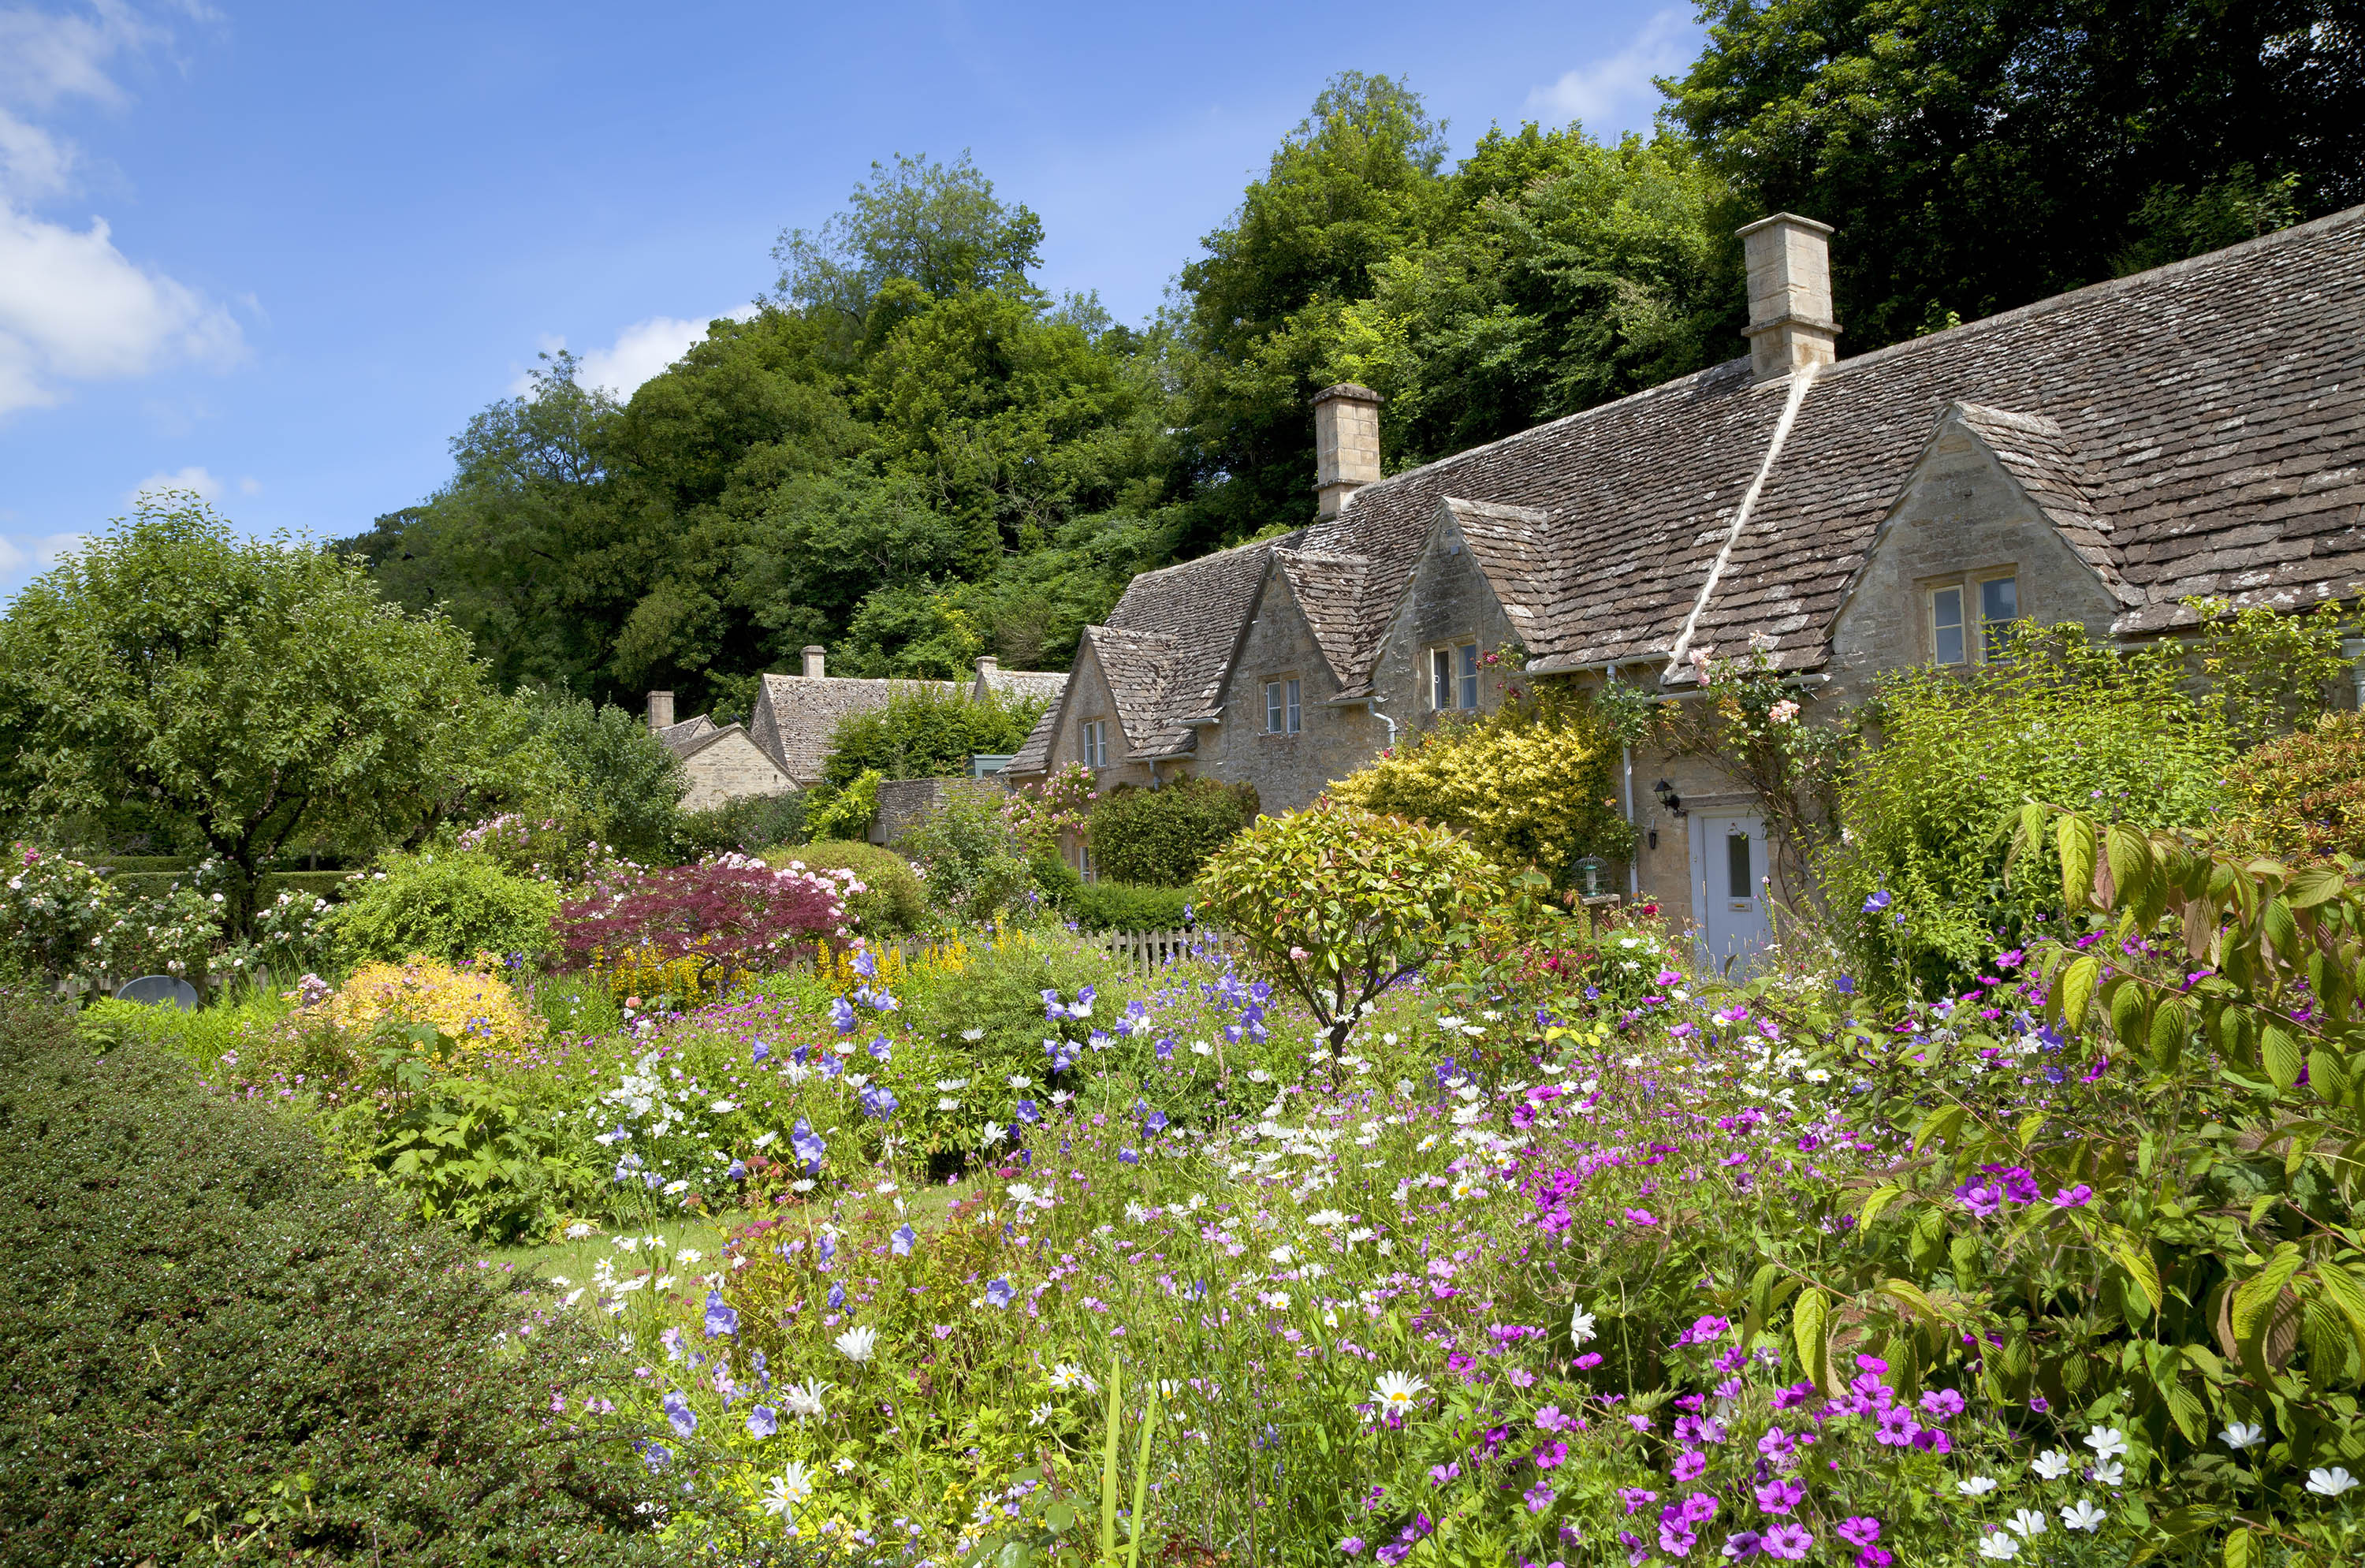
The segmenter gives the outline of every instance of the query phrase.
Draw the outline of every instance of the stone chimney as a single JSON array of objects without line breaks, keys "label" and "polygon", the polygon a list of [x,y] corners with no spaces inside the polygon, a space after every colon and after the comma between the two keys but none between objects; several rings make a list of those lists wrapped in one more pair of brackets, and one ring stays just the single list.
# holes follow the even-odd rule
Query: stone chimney
[{"label": "stone chimney", "polygon": [[1378,409],[1384,399],[1369,387],[1343,382],[1322,390],[1314,398],[1317,465],[1317,517],[1326,520],[1336,517],[1354,490],[1381,478]]},{"label": "stone chimney", "polygon": [[653,732],[671,727],[675,723],[674,693],[669,690],[651,690],[647,696],[647,724]]},{"label": "stone chimney", "polygon": [[992,655],[980,655],[975,660],[975,670],[980,682],[990,683],[998,673],[998,657]]},{"label": "stone chimney", "polygon": [[801,649],[802,675],[805,678],[819,679],[824,678],[824,648],[821,645],[806,645]]},{"label": "stone chimney", "polygon": [[1760,383],[1787,377],[1794,369],[1833,363],[1839,326],[1833,319],[1829,261],[1830,225],[1781,212],[1745,226],[1736,232],[1744,242],[1749,299],[1749,323],[1743,330],[1750,342],[1754,376]]}]

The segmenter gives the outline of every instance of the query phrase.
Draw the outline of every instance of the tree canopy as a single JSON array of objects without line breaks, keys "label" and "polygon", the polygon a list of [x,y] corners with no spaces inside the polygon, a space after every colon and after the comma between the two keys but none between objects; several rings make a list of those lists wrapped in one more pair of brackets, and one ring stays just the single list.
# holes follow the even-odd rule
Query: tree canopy
[{"label": "tree canopy", "polygon": [[569,355],[549,355],[526,395],[490,405],[454,438],[451,481],[338,548],[362,553],[387,592],[415,610],[443,604],[505,687],[544,682],[603,700],[665,686],[724,719],[746,715],[758,676],[821,643],[840,674],[955,678],[984,653],[1013,667],[1060,667],[1135,572],[1311,520],[1314,391],[1352,378],[1384,393],[1383,461],[1394,472],[1739,355],[1746,295],[1734,228],[1780,207],[1832,222],[1844,350],[1858,352],[2365,199],[2365,48],[2343,0],[1710,0],[1707,48],[1667,93],[1657,130],[1605,143],[1579,125],[1490,127],[1462,158],[1407,82],[1350,72],[1334,78],[1180,272],[1167,309],[1138,327],[1115,324],[1091,294],[1055,299],[1038,284],[1045,227],[971,162],[902,154],[877,165],[826,223],[779,236],[776,289],[622,401],[583,385]]}]

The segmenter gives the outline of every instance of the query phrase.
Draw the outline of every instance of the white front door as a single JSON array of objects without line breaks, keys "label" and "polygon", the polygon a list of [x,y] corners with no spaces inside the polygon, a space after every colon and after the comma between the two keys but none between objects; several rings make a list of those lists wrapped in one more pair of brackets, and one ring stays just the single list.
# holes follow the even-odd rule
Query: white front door
[{"label": "white front door", "polygon": [[1690,852],[1694,902],[1703,961],[1713,971],[1741,974],[1772,940],[1765,881],[1770,871],[1763,820],[1751,812],[1696,812],[1690,816]]}]

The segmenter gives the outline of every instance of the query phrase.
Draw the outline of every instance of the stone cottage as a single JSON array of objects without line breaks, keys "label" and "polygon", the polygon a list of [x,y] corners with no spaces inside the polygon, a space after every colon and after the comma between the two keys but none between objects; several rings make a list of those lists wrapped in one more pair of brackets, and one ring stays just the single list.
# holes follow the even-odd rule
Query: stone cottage
[{"label": "stone cottage", "polygon": [[[766,675],[760,678],[757,699],[747,725],[716,726],[707,715],[675,722],[673,693],[655,690],[648,694],[649,728],[684,761],[692,783],[682,807],[700,811],[740,797],[807,788],[820,782],[836,725],[845,717],[882,708],[896,690],[921,688],[947,693],[962,689],[963,682],[833,678],[826,676],[824,649],[806,646],[800,677]],[[972,700],[992,693],[1005,700],[1040,700],[1055,703],[1068,678],[1062,672],[1002,671],[995,657],[979,657],[966,688]]]},{"label": "stone cottage", "polygon": [[[1498,703],[1504,680],[1483,655],[1519,649],[1527,677],[1636,682],[1676,697],[1699,689],[1691,657],[1766,648],[1810,708],[1857,694],[1876,671],[1911,663],[1977,664],[1992,627],[2017,619],[2082,622],[2101,636],[2141,639],[2190,628],[2196,594],[2294,610],[2365,588],[2365,207],[1843,361],[1836,358],[1825,224],[1782,213],[1743,228],[1750,301],[1745,356],[1391,477],[1378,466],[1379,396],[1351,384],[1317,395],[1315,518],[1289,533],[1136,577],[1106,622],[1085,632],[1065,691],[1009,769],[1020,780],[1081,761],[1108,787],[1196,774],[1254,784],[1267,812],[1296,808],[1409,730]],[[1620,803],[1641,846],[1617,880],[1700,927],[1710,952],[1739,952],[1765,937],[1765,832],[1751,800],[1711,756],[1627,756],[1620,770]]]}]

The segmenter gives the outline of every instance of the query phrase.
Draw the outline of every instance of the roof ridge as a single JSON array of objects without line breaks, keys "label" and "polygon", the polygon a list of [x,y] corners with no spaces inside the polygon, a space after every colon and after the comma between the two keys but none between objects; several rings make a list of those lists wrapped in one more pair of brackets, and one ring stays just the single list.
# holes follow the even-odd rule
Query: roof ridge
[{"label": "roof ridge", "polygon": [[1248,541],[1136,574],[1129,583],[1203,566],[1235,553],[1271,547],[1285,547],[1284,541],[1292,534],[1303,534],[1306,530],[1301,525],[1281,535]]},{"label": "roof ridge", "polygon": [[2157,282],[2205,271],[2261,251],[2277,250],[2349,227],[2365,225],[2365,203],[2225,247],[2119,277],[2102,280],[1931,333],[1904,340],[1839,361],[1821,369],[1826,378],[1849,373],[1856,367],[1900,357],[1925,345],[1948,341],[1962,342],[1961,334],[1985,332],[2091,303],[2114,295],[2135,292]]}]

